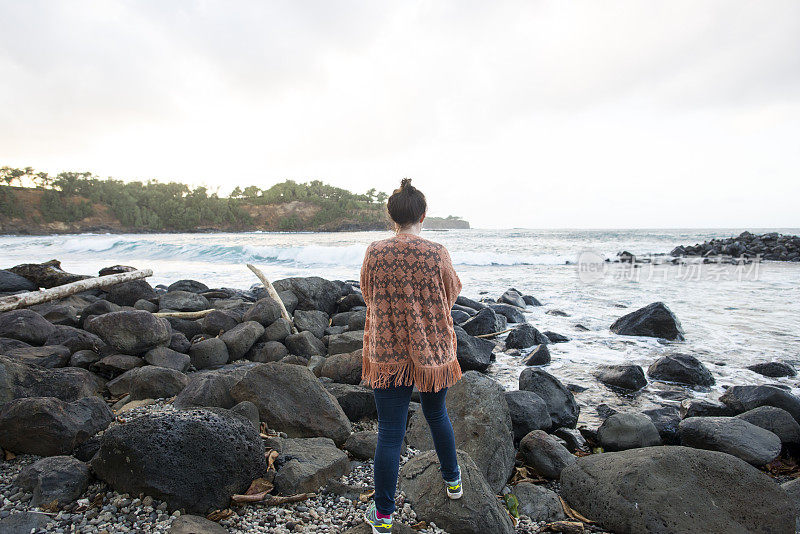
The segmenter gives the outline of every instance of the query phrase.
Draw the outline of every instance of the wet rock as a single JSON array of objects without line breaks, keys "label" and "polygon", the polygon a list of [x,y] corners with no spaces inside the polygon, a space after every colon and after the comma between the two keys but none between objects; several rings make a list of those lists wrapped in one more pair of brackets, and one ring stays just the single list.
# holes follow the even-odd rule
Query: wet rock
[{"label": "wet rock", "polygon": [[535,297],[531,295],[523,295],[522,297],[526,305],[533,306],[542,306],[542,303]]},{"label": "wet rock", "polygon": [[462,310],[452,309],[451,312],[451,316],[453,320],[454,324],[460,324],[470,319],[470,315]]},{"label": "wet rock", "polygon": [[793,377],[797,375],[796,370],[791,365],[781,362],[764,362],[748,366],[747,369],[751,370],[761,375],[774,378],[781,377]]},{"label": "wet rock", "polygon": [[547,478],[556,479],[560,476],[561,471],[567,466],[575,462],[575,456],[554,437],[541,430],[535,430],[526,435],[520,442],[520,453],[526,464],[532,467],[541,475]]},{"label": "wet rock", "polygon": [[494,343],[486,339],[478,338],[470,335],[461,327],[455,324],[454,328],[457,341],[456,346],[457,358],[463,372],[472,370],[484,372],[494,359],[493,355]]},{"label": "wet rock", "polygon": [[230,357],[227,346],[223,340],[219,338],[210,338],[192,344],[189,353],[191,363],[197,370],[223,365],[227,363]]},{"label": "wet rock", "polygon": [[630,391],[636,391],[646,386],[647,382],[644,372],[640,366],[628,364],[616,364],[614,365],[599,365],[595,372],[594,376],[602,383],[608,386]]},{"label": "wet rock", "polygon": [[141,354],[157,346],[169,344],[172,332],[169,322],[148,312],[136,310],[108,313],[94,318],[87,322],[87,329],[101,338],[110,346],[122,353],[134,355]]},{"label": "wet rock", "polygon": [[679,430],[682,444],[688,446],[701,449],[713,450],[728,453],[756,466],[762,466],[776,458],[781,453],[781,439],[773,433],[750,423],[744,420],[733,417],[690,417],[682,421],[679,426]]},{"label": "wet rock", "polygon": [[8,311],[0,314],[0,336],[19,340],[32,345],[41,345],[45,344],[50,334],[55,330],[54,326],[39,314],[31,310],[24,309]]},{"label": "wet rock", "polygon": [[222,334],[219,339],[223,341],[227,347],[230,360],[233,361],[243,358],[245,355],[255,343],[264,334],[264,327],[259,323],[255,321],[247,321],[238,325],[232,329]]},{"label": "wet rock", "polygon": [[322,341],[310,332],[306,331],[290,335],[285,338],[284,342],[290,353],[300,355],[306,357],[310,357],[316,355],[324,356],[328,351]]},{"label": "wet rock", "polygon": [[734,415],[733,411],[723,403],[702,399],[684,399],[681,403],[679,411],[681,419],[691,417],[722,416],[729,416]]},{"label": "wet rock", "polygon": [[88,465],[70,456],[53,456],[47,458],[43,458],[24,468],[14,480],[15,485],[32,494],[31,505],[38,507],[44,505],[62,507],[73,502],[79,498],[88,487],[90,475]]},{"label": "wet rock", "polygon": [[357,385],[361,382],[362,370],[362,350],[360,349],[350,353],[335,354],[328,357],[322,365],[321,376],[330,378],[335,382]]},{"label": "wet rock", "polygon": [[67,347],[60,345],[46,345],[48,346],[19,348],[5,351],[5,356],[27,364],[47,368],[56,368],[63,367],[69,363],[71,355],[70,351]]},{"label": "wet rock", "polygon": [[569,338],[561,334],[556,333],[551,331],[544,331],[543,333],[548,339],[550,343],[560,343],[569,342],[570,340]]},{"label": "wet rock", "polygon": [[497,300],[498,303],[502,303],[507,304],[518,307],[523,309],[526,307],[526,303],[522,296],[520,292],[512,288],[510,288],[503,293]]},{"label": "wet rock", "polygon": [[499,304],[490,304],[487,306],[499,315],[504,317],[510,323],[525,323],[525,317],[522,311],[518,307],[507,304],[497,303]]},{"label": "wet rock", "polygon": [[794,530],[794,509],[788,497],[770,477],[737,458],[723,453],[680,447],[650,447],[583,457],[563,471],[560,479],[562,496],[580,513],[597,521],[607,530],[622,534],[670,534],[678,532],[688,534],[728,534],[732,531],[790,533]]},{"label": "wet rock", "polygon": [[736,414],[751,410],[760,406],[772,406],[784,409],[792,415],[800,423],[800,398],[778,387],[766,385],[760,386],[733,386],[727,389],[719,399]]},{"label": "wet rock", "polygon": [[505,398],[508,405],[511,417],[515,442],[519,441],[526,435],[535,430],[550,430],[552,423],[547,405],[536,393],[528,391],[516,390],[518,391],[508,391],[504,393]]},{"label": "wet rock", "polygon": [[250,361],[261,363],[265,363],[279,361],[288,355],[288,349],[281,343],[277,341],[269,341],[265,342],[257,342],[248,352],[245,356]]},{"label": "wet rock", "polygon": [[680,440],[678,428],[681,418],[678,408],[671,406],[665,406],[660,408],[645,410],[642,413],[650,418],[657,429],[663,443],[667,445],[676,445],[680,443]]},{"label": "wet rock", "polygon": [[661,445],[662,442],[658,431],[651,419],[647,415],[636,413],[617,413],[607,418],[598,429],[597,437],[604,449],[610,451],[616,451]]},{"label": "wet rock", "polygon": [[484,308],[475,315],[461,325],[466,333],[473,336],[488,334],[501,331],[506,328],[506,320],[502,315],[498,315],[494,310],[488,308]]},{"label": "wet rock", "polygon": [[611,326],[611,331],[620,335],[655,337],[669,340],[684,341],[684,332],[678,319],[670,309],[662,302],[656,302],[617,319]]},{"label": "wet rock", "polygon": [[30,291],[35,291],[40,288],[29,280],[19,275],[7,270],[0,270],[0,293],[8,293]]},{"label": "wet rock", "polygon": [[110,427],[102,434],[100,451],[90,463],[94,472],[118,492],[134,495],[142,493],[167,502],[171,509],[183,508],[190,512],[203,513],[228,506],[231,495],[244,493],[254,479],[263,475],[265,470],[264,445],[250,422],[237,415],[201,409],[141,416],[124,424]]},{"label": "wet rock", "polygon": [[191,363],[191,359],[187,354],[183,354],[167,347],[160,346],[150,350],[145,355],[144,360],[151,365],[176,370],[184,373],[189,367]]},{"label": "wet rock", "polygon": [[[495,491],[499,491],[507,481],[513,469],[515,453],[513,442],[513,429],[509,407],[502,387],[492,379],[474,371],[464,372],[463,378],[448,390],[446,398],[446,405],[449,417],[454,422],[453,427],[456,446],[471,455],[479,467],[490,487]],[[429,427],[422,410],[410,413],[409,426],[405,439],[410,446],[422,450],[434,449]]]},{"label": "wet rock", "polygon": [[523,357],[522,363],[529,366],[546,365],[551,362],[551,354],[546,344],[542,344],[535,347]]},{"label": "wet rock", "polygon": [[154,301],[158,299],[158,295],[149,283],[144,280],[136,280],[125,282],[112,286],[106,290],[107,294],[106,299],[115,304],[122,306],[134,306],[137,300],[141,300]]},{"label": "wet rock", "polygon": [[278,280],[273,283],[274,287],[279,293],[283,291],[291,291],[297,299],[296,309],[305,310],[319,310],[323,311],[329,315],[335,313],[338,300],[342,295],[342,290],[336,283],[319,277],[297,277]]},{"label": "wet rock", "polygon": [[328,343],[328,351],[329,355],[352,352],[363,348],[363,344],[364,330],[357,330],[355,331],[348,331],[338,334],[330,336]]},{"label": "wet rock", "polygon": [[487,307],[484,304],[468,298],[462,295],[459,295],[456,300],[456,304],[462,306],[470,308],[477,311],[478,311]]},{"label": "wet rock", "polygon": [[86,397],[97,395],[102,390],[103,384],[102,380],[88,371],[77,368],[68,368],[48,369],[29,366],[0,355],[0,405],[14,399],[32,397],[54,397],[66,402],[70,402]]},{"label": "wet rock", "polygon": [[130,382],[130,400],[170,398],[180,393],[188,385],[188,379],[186,375],[176,370],[163,367],[153,366],[152,365],[136,369],[131,373]]},{"label": "wet rock", "polygon": [[712,385],[716,382],[709,370],[698,360],[691,355],[683,354],[664,355],[648,367],[648,375],[653,379],[679,383],[694,386],[708,386]]},{"label": "wet rock", "polygon": [[231,389],[232,398],[238,402],[247,400],[254,403],[259,409],[260,418],[272,429],[284,432],[291,437],[328,437],[338,444],[342,444],[351,431],[350,422],[333,396],[329,394],[309,369],[295,365],[278,362],[255,365],[247,371],[242,379]]},{"label": "wet rock", "polygon": [[519,502],[518,510],[520,514],[528,515],[532,521],[544,521],[549,522],[565,520],[566,518],[560,499],[556,493],[547,488],[526,482],[522,482],[512,487],[512,492],[517,498]]},{"label": "wet rock", "polygon": [[371,389],[361,386],[329,382],[324,384],[325,389],[334,396],[349,420],[353,422],[359,421],[365,417],[371,417],[377,415],[373,392]]},{"label": "wet rock", "polygon": [[308,492],[315,492],[331,479],[338,478],[348,473],[350,469],[350,463],[347,454],[337,448],[332,440],[324,437],[289,439],[283,440],[281,454],[276,462],[278,467],[274,481],[276,491],[285,494],[290,494]]},{"label": "wet rock", "polygon": [[782,443],[800,443],[800,424],[786,411],[780,408],[769,406],[762,406],[737,415],[736,417],[773,433],[779,437]]},{"label": "wet rock", "polygon": [[534,327],[526,322],[513,328],[506,338],[506,348],[516,348],[520,349],[530,347],[536,345],[546,344],[551,341]]},{"label": "wet rock", "polygon": [[533,392],[540,396],[547,404],[554,427],[567,427],[572,428],[576,426],[580,410],[571,392],[565,388],[559,380],[542,369],[529,367],[523,370],[519,378],[519,389]]},{"label": "wet rock", "polygon": [[68,403],[52,397],[32,397],[19,399],[6,403],[0,410],[0,447],[14,452],[47,456],[70,454],[75,447],[108,426],[115,416],[100,397],[88,397]]},{"label": "wet rock", "polygon": [[446,495],[437,457],[433,450],[419,454],[406,463],[401,470],[399,480],[400,489],[405,495],[420,519],[432,523],[449,532],[456,532],[464,534],[513,534],[514,527],[508,513],[499,503],[492,488],[486,481],[482,473],[468,453],[457,450],[458,461],[462,476],[463,496],[458,500],[450,500]]}]

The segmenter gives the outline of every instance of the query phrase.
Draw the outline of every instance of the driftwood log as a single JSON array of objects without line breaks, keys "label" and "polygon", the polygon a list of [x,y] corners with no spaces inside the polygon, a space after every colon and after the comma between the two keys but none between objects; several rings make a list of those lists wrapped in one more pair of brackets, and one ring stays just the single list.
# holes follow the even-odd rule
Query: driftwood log
[{"label": "driftwood log", "polygon": [[18,294],[0,298],[0,312],[9,311],[63,298],[89,290],[109,287],[120,283],[145,278],[153,275],[152,270],[146,269],[111,275],[85,279],[46,289]]},{"label": "driftwood log", "polygon": [[197,319],[202,318],[216,310],[212,308],[204,310],[189,312],[181,312],[177,311],[171,312],[158,312],[152,314],[157,317],[171,318],[190,319]]},{"label": "driftwood log", "polygon": [[266,277],[261,270],[251,264],[245,264],[258,278],[261,281],[270,297],[277,302],[280,308],[282,316],[291,324],[292,332],[297,333],[298,331],[294,325],[293,319],[289,314],[284,305],[278,293],[270,281]]}]

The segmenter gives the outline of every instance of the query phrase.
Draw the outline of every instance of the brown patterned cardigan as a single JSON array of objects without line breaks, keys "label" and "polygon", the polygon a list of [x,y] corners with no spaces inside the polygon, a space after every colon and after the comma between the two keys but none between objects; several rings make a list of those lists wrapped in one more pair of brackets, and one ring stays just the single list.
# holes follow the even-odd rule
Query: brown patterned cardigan
[{"label": "brown patterned cardigan", "polygon": [[414,384],[422,392],[435,392],[454,384],[461,378],[461,370],[456,357],[456,338],[450,311],[462,287],[445,246],[412,234],[401,233],[394,237],[372,243],[367,249],[361,271],[360,284],[367,308],[364,336],[362,377],[373,389]]}]

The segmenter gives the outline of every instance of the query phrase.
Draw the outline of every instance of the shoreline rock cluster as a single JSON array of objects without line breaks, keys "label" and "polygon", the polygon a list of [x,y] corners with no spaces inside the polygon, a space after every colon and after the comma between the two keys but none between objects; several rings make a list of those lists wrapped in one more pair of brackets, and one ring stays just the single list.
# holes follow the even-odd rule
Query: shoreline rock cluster
[{"label": "shoreline rock cluster", "polygon": [[[0,446],[9,461],[0,465],[0,472],[14,473],[14,480],[0,480],[0,528],[44,529],[46,525],[82,532],[238,532],[250,529],[265,532],[362,532],[358,515],[369,491],[369,464],[377,438],[372,391],[360,383],[365,306],[357,282],[300,277],[275,281],[274,286],[293,321],[285,320],[279,306],[260,285],[248,289],[212,288],[191,279],[154,287],[141,279],[0,315]],[[794,532],[798,492],[793,480],[782,486],[760,469],[772,462],[793,458],[800,443],[800,398],[777,386],[734,386],[716,402],[694,399],[641,413],[606,410],[600,428],[577,428],[581,409],[572,391],[543,367],[550,363],[548,344],[570,342],[565,335],[539,330],[525,319],[526,307],[542,305],[536,298],[511,288],[496,299],[473,300],[460,295],[452,311],[458,341],[457,356],[465,375],[448,393],[447,405],[453,424],[466,493],[461,501],[449,501],[444,494],[432,442],[418,402],[411,405],[399,486],[398,529],[408,522],[427,533],[541,532],[548,525],[570,532],[715,532],[744,531]],[[597,380],[615,391],[634,392],[655,379],[703,389],[714,382],[714,376],[692,355],[672,354],[655,361],[647,370],[631,365],[600,366],[596,371]],[[646,336],[678,343],[686,337],[679,321],[665,304],[657,302],[619,318],[610,328],[618,335]],[[0,294],[9,294],[75,277],[51,264],[13,267],[0,276]],[[527,365],[519,377],[518,390],[508,391],[485,373],[499,351],[515,351]],[[256,480],[266,497],[302,495],[298,503],[232,504],[231,496],[245,494]],[[786,364],[765,361],[759,368],[767,376],[795,372]],[[108,275],[131,268],[116,265],[100,272]],[[199,312],[203,317],[190,319],[175,314]],[[214,512],[219,524],[201,519]],[[37,515],[37,508],[61,518]]]},{"label": "shoreline rock cluster", "polygon": [[725,256],[750,259],[759,258],[764,260],[800,262],[800,236],[787,235],[774,232],[759,235],[746,231],[737,236],[723,239],[715,239],[690,246],[678,246],[669,253],[674,257],[685,257],[700,256],[706,258]]}]

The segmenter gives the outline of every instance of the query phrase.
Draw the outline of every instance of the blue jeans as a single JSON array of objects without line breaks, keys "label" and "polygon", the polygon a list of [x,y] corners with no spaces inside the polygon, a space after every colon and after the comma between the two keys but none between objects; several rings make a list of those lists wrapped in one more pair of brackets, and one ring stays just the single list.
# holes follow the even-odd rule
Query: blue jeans
[{"label": "blue jeans", "polygon": [[[413,386],[394,387],[373,389],[378,415],[378,440],[375,453],[374,465],[375,505],[379,513],[389,515],[395,510],[394,496],[397,485],[400,455],[405,434],[409,404]],[[458,479],[459,472],[452,426],[446,410],[445,401],[447,388],[434,393],[420,393],[422,410],[429,426],[440,465],[443,480],[452,482]]]}]

